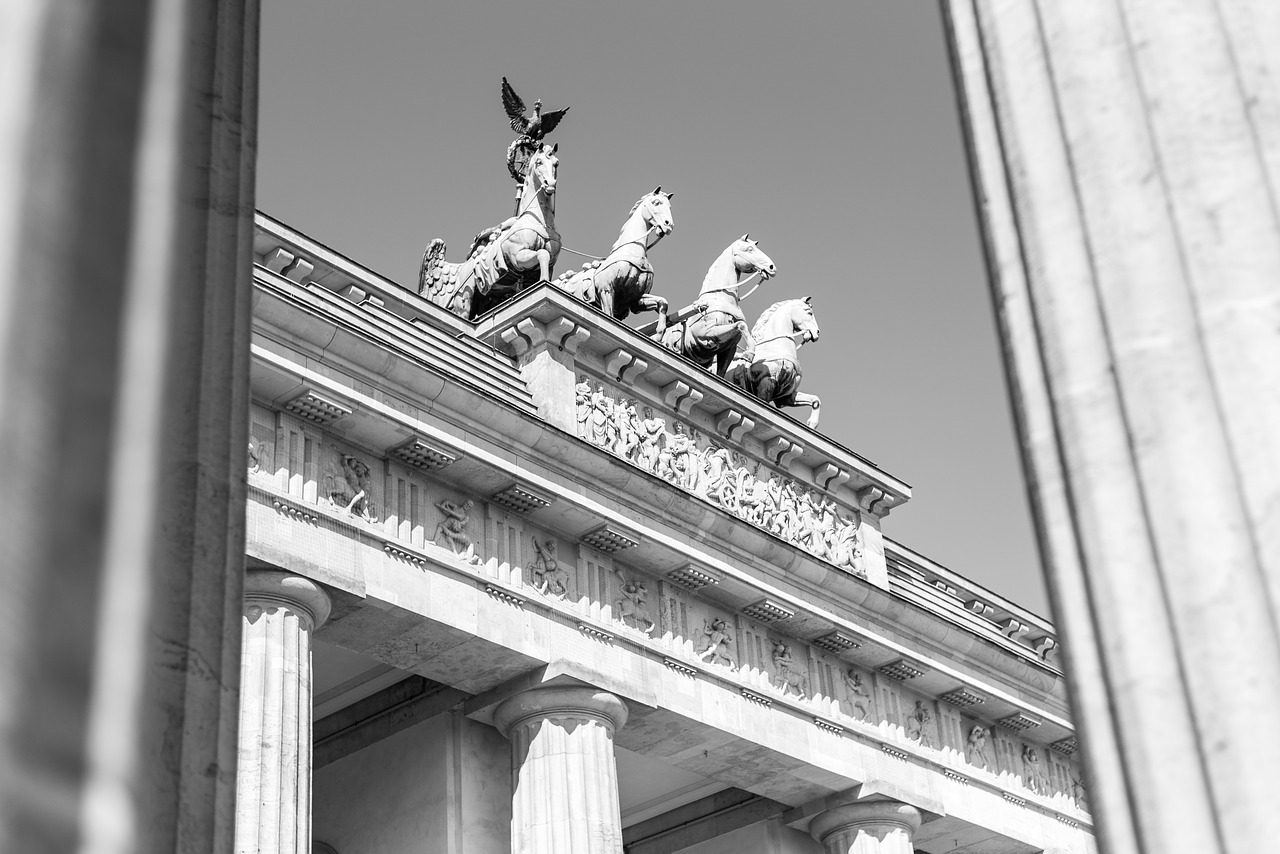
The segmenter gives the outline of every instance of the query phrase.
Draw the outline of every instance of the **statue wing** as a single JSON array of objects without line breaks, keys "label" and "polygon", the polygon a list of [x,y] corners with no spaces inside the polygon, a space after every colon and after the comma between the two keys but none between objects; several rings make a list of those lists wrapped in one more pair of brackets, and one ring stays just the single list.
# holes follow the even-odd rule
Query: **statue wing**
[{"label": "statue wing", "polygon": [[512,129],[519,133],[523,133],[528,129],[529,121],[524,115],[526,107],[523,101],[517,94],[504,76],[502,80],[502,96],[504,109],[510,120]]},{"label": "statue wing", "polygon": [[544,136],[554,130],[567,112],[569,108],[567,107],[561,110],[543,113],[541,117],[541,134]]}]

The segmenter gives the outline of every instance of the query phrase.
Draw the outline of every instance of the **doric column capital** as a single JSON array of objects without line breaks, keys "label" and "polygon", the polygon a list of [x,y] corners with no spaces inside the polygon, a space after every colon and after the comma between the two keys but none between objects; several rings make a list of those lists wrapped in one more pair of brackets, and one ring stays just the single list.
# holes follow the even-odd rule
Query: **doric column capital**
[{"label": "doric column capital", "polygon": [[877,838],[895,830],[904,830],[909,840],[919,829],[923,820],[919,810],[912,806],[898,801],[883,800],[847,804],[828,809],[812,819],[809,828],[810,835],[821,844],[835,834],[846,831],[864,830]]},{"label": "doric column capital", "polygon": [[611,693],[589,686],[536,687],[515,695],[503,701],[494,712],[494,725],[509,738],[514,729],[525,722],[550,719],[559,722],[567,722],[576,718],[603,722],[611,733],[621,728],[627,720],[627,708],[624,702]]},{"label": "doric column capital", "polygon": [[256,621],[262,612],[282,607],[294,612],[307,621],[309,630],[317,629],[326,621],[331,609],[330,599],[320,586],[307,578],[278,570],[250,570],[246,573],[244,599],[244,614],[251,624]]}]

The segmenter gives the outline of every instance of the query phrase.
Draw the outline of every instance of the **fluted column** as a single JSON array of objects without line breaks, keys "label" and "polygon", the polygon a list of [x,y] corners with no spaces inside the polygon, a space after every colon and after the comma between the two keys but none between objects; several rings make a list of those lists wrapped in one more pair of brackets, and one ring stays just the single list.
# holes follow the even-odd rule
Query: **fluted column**
[{"label": "fluted column", "polygon": [[627,719],[627,707],[617,696],[591,687],[550,687],[533,689],[507,699],[495,710],[494,723],[512,742],[513,764],[512,854],[622,854],[622,839],[613,736]]},{"label": "fluted column", "polygon": [[1035,513],[1090,783],[1089,800],[1108,852],[1249,852],[1274,848],[1280,832],[1273,777],[1280,760],[1280,729],[1266,725],[1280,708],[1280,452],[1280,195],[1280,8],[1271,0],[1112,0],[1093,4],[1011,0],[947,0],[950,32],[995,299]]},{"label": "fluted column", "polygon": [[838,806],[817,815],[810,823],[809,832],[824,848],[825,854],[914,854],[912,841],[921,824],[921,815],[915,807],[896,801],[875,801]]},{"label": "fluted column", "polygon": [[245,584],[239,758],[237,785],[235,848],[237,854],[311,854],[312,699],[311,633],[328,617],[331,602],[321,588],[310,580],[284,572],[269,570],[247,572]]},{"label": "fluted column", "polygon": [[0,496],[3,596],[0,606],[0,851],[225,854],[231,850],[244,530],[259,4],[254,0],[56,0],[3,0],[0,13],[0,402],[0,444],[7,457]]}]

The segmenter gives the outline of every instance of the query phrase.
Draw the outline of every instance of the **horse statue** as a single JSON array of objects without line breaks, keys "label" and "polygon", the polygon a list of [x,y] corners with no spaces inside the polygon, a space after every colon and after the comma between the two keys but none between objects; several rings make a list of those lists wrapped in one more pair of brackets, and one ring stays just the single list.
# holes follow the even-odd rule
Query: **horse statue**
[{"label": "horse statue", "polygon": [[780,409],[785,406],[809,406],[813,410],[807,421],[809,428],[817,428],[819,417],[820,399],[815,395],[799,392],[802,373],[797,356],[798,346],[818,339],[820,330],[812,311],[811,297],[777,302],[765,309],[748,335],[743,335],[738,344],[738,350],[726,374],[726,380]]},{"label": "horse statue", "polygon": [[530,158],[516,214],[499,225],[481,232],[474,240],[466,260],[458,264],[444,261],[446,247],[443,240],[434,238],[425,250],[420,271],[418,294],[466,319],[472,319],[511,296],[539,281],[549,281],[561,247],[560,236],[554,226],[554,197],[558,170],[557,147],[542,145]]},{"label": "horse statue", "polygon": [[661,340],[662,345],[680,354],[709,370],[714,362],[717,375],[724,377],[742,336],[748,334],[748,327],[740,305],[739,287],[743,282],[743,276],[759,273],[766,280],[777,274],[775,265],[747,233],[728,246],[714,261],[706,274],[693,310],[698,313],[670,325]]},{"label": "horse statue", "polygon": [[[581,300],[620,320],[635,312],[652,310],[659,313],[657,333],[661,334],[666,329],[668,304],[665,299],[650,294],[653,281],[653,268],[647,257],[647,250],[674,229],[670,205],[674,193],[663,193],[659,187],[638,200],[632,208],[617,240],[605,258],[587,263],[578,271],[562,275],[553,284]],[[657,237],[653,243],[649,242],[650,233],[657,230]]]}]

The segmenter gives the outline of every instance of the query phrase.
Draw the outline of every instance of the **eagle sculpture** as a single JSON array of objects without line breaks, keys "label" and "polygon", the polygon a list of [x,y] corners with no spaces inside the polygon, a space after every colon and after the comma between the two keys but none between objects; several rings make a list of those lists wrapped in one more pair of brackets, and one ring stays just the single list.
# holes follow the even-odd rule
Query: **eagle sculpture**
[{"label": "eagle sculpture", "polygon": [[510,120],[511,128],[529,140],[536,142],[555,129],[569,108],[544,113],[541,112],[542,103],[539,99],[534,102],[531,119],[525,115],[526,108],[522,99],[518,96],[505,77],[502,78],[502,96],[504,108]]}]

